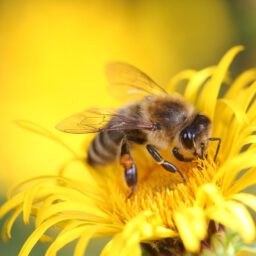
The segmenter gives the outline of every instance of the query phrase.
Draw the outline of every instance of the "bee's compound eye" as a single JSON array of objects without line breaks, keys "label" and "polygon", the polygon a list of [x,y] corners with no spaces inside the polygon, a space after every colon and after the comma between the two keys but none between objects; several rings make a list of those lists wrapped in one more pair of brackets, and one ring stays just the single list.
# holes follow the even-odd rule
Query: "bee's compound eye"
[{"label": "bee's compound eye", "polygon": [[193,133],[192,133],[188,130],[183,130],[181,134],[181,141],[183,146],[188,149],[193,149],[194,145],[193,140]]}]

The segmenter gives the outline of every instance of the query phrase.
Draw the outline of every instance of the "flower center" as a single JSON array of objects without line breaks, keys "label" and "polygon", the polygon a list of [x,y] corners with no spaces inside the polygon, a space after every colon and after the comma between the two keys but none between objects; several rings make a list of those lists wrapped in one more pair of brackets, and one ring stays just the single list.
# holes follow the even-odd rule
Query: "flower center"
[{"label": "flower center", "polygon": [[127,195],[129,194],[129,190],[120,189],[120,184],[116,183],[113,187],[113,181],[110,182],[110,188],[108,192],[110,195],[113,206],[112,213],[118,222],[125,223],[142,211],[149,210],[161,217],[163,223],[166,227],[174,229],[175,227],[173,220],[173,211],[181,206],[190,207],[195,199],[195,192],[197,187],[202,184],[206,183],[211,179],[213,171],[210,171],[209,165],[207,161],[198,160],[198,161],[191,163],[181,163],[178,167],[183,174],[187,182],[183,183],[179,174],[177,173],[170,173],[164,170],[161,166],[155,165],[149,169],[143,169],[139,175],[139,179],[135,193],[131,198],[127,199]]}]

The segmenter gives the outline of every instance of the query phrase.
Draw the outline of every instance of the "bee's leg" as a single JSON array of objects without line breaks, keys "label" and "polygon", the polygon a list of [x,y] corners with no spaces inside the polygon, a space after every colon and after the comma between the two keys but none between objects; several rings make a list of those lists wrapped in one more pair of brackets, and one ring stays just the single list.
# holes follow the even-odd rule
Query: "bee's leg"
[{"label": "bee's leg", "polygon": [[166,170],[173,173],[178,172],[181,177],[183,182],[185,182],[185,179],[183,175],[176,166],[169,162],[163,159],[163,158],[160,154],[155,148],[155,147],[151,145],[147,145],[146,147],[148,151],[155,161],[159,164]]},{"label": "bee's leg", "polygon": [[131,188],[131,192],[128,197],[129,198],[134,194],[137,182],[137,169],[130,152],[129,144],[125,138],[122,142],[121,149],[120,163],[124,168],[124,172],[125,178],[127,185]]},{"label": "bee's leg", "polygon": [[178,147],[174,147],[172,151],[174,156],[180,161],[186,162],[190,162],[194,159],[192,158],[185,158],[181,153],[180,155],[179,149]]},{"label": "bee's leg", "polygon": [[221,138],[210,138],[207,140],[212,141],[218,141],[218,143],[214,158],[214,162],[216,162],[216,161],[218,154],[221,144]]}]

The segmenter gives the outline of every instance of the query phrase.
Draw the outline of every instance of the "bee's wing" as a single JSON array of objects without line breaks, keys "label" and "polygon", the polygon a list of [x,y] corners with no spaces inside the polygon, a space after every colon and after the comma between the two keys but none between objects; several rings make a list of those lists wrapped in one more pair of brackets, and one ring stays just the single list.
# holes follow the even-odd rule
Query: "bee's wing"
[{"label": "bee's wing", "polygon": [[122,95],[125,97],[132,95],[138,95],[143,96],[153,94],[159,95],[160,94],[167,94],[164,88],[163,88],[151,79],[148,75],[141,71],[137,68],[129,64],[120,62],[109,62],[106,67],[106,75],[109,81],[110,87],[111,85],[110,92],[113,94],[118,95]]},{"label": "bee's wing", "polygon": [[55,126],[57,129],[68,133],[82,134],[87,133],[95,133],[107,130],[117,131],[124,130],[145,129],[150,130],[155,128],[154,124],[147,122],[142,121],[135,117],[130,116],[117,113],[111,109],[104,109],[92,108],[94,109],[89,109],[79,113],[73,115],[65,119]]}]

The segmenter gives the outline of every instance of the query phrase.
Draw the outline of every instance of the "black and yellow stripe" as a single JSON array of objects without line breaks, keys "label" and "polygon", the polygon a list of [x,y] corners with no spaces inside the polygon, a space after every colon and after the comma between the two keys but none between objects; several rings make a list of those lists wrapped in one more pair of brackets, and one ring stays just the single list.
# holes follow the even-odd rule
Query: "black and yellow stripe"
[{"label": "black and yellow stripe", "polygon": [[119,148],[119,146],[124,136],[124,135],[123,131],[107,131],[108,130],[98,133],[91,143],[89,147],[88,152],[87,162],[92,166],[100,165],[104,165],[111,162],[116,158]]}]

